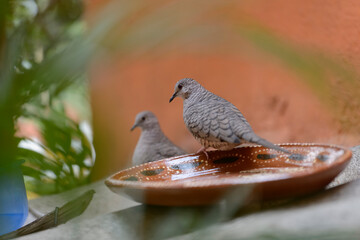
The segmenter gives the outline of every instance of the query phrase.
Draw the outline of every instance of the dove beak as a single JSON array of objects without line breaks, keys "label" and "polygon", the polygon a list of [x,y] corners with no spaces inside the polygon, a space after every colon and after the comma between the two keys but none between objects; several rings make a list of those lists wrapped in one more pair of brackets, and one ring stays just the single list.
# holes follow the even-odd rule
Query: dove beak
[{"label": "dove beak", "polygon": [[131,128],[130,131],[132,131],[137,127],[139,126],[135,123]]},{"label": "dove beak", "polygon": [[177,92],[178,94],[177,90],[172,96],[169,101],[169,103],[173,101],[173,99],[177,97]]}]

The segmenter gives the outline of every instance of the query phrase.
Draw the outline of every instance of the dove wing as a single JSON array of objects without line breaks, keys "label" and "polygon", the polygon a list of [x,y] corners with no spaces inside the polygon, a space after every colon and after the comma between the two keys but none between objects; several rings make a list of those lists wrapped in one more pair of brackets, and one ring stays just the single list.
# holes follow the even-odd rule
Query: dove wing
[{"label": "dove wing", "polygon": [[171,157],[186,154],[184,151],[171,143],[167,144],[164,144],[157,149],[155,153],[155,157],[158,159],[168,158]]},{"label": "dove wing", "polygon": [[[241,143],[240,139],[237,135],[236,129],[234,127],[233,121],[237,121],[237,122],[245,120],[240,111],[233,112],[232,108],[229,108],[229,104],[232,105],[232,104],[228,102],[210,101],[205,104],[195,104],[191,106],[185,114],[186,115],[184,119],[189,130],[195,137],[205,139],[209,141],[216,142]],[[246,121],[246,125],[249,126],[247,122]]]}]

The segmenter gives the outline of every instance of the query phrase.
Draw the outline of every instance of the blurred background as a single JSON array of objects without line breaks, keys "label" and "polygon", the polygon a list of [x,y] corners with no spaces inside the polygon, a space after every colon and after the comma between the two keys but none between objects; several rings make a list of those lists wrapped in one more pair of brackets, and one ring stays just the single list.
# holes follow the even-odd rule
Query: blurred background
[{"label": "blurred background", "polygon": [[2,131],[10,126],[14,131],[7,134],[16,136],[11,144],[4,136],[1,140],[2,147],[18,146],[11,154],[25,160],[24,169],[25,181],[28,191],[39,195],[59,192],[103,178],[131,164],[131,157],[141,130],[129,132],[137,113],[147,109],[155,113],[165,134],[175,143],[188,152],[195,152],[200,146],[186,129],[182,117],[182,101],[177,99],[169,105],[169,100],[179,79],[186,77],[194,78],[209,90],[227,99],[240,109],[253,127],[257,134],[275,143],[296,142],[314,142],[353,146],[359,144],[360,96],[359,92],[360,48],[358,42],[360,30],[360,2],[335,0],[288,1],[284,0],[205,1],[199,0],[148,1],[66,0],[23,0],[18,2],[8,1],[3,10],[8,15],[3,19],[1,49],[11,62],[2,60],[2,67],[10,72],[2,77],[2,94],[9,93],[1,99],[0,110],[7,115],[8,123],[3,118]]}]

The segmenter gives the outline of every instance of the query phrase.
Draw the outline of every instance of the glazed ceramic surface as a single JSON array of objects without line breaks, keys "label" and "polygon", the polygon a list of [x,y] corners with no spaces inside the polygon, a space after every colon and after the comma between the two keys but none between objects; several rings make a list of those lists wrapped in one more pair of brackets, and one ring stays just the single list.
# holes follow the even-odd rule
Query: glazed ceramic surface
[{"label": "glazed ceramic surface", "polygon": [[335,146],[315,144],[282,144],[281,146],[294,153],[290,155],[259,146],[251,146],[241,147],[228,151],[208,151],[209,159],[202,153],[186,155],[161,160],[132,167],[121,171],[108,178],[105,182],[108,187],[116,193],[123,194],[139,202],[156,205],[178,206],[214,204],[229,196],[234,196],[251,201],[255,199],[259,201],[294,197],[315,192],[322,189],[344,169],[351,157],[351,151],[341,147]]}]

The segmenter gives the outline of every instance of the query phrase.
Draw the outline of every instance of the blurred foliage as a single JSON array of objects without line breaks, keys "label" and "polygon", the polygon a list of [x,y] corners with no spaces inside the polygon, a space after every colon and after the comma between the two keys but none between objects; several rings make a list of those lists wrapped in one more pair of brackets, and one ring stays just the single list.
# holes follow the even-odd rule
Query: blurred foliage
[{"label": "blurred foliage", "polygon": [[[95,48],[94,42],[95,38],[85,40],[85,23],[80,19],[84,8],[82,1],[76,0],[37,0],[5,1],[1,2],[0,27],[0,116],[0,165],[16,159],[24,159],[23,172],[26,176],[26,186],[32,191],[42,194],[47,194],[62,191],[89,182],[89,174],[94,161],[94,156],[91,139],[87,137],[81,128],[81,124],[69,118],[66,112],[63,94],[76,82],[79,89],[85,89],[87,84],[85,74],[86,67]],[[28,119],[37,124],[42,136],[40,141],[15,137],[17,127],[19,119]],[[32,142],[31,148],[22,148],[24,142]]]},{"label": "blurred foliage", "polygon": [[[70,189],[83,184],[89,183],[90,172],[95,160],[91,137],[86,131],[87,122],[78,123],[68,117],[65,110],[64,104],[60,101],[48,109],[32,109],[32,112],[26,112],[25,117],[34,121],[38,125],[43,139],[41,141],[29,140],[22,141],[19,148],[18,157],[26,160],[23,168],[23,172],[27,177],[26,186],[28,190],[41,194],[46,194],[59,192]],[[25,147],[27,146],[33,146],[33,148]],[[35,145],[37,150],[33,151]]]}]

